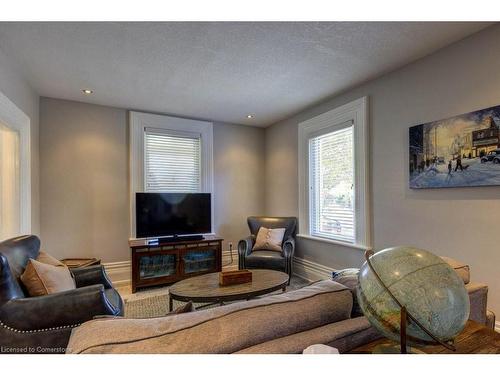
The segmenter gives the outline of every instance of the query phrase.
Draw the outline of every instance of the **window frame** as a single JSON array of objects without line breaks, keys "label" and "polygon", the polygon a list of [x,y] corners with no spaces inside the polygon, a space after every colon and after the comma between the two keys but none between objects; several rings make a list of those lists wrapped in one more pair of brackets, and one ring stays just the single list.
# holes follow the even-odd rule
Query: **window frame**
[{"label": "window frame", "polygon": [[130,158],[129,162],[130,168],[130,238],[134,240],[136,236],[135,219],[135,192],[145,192],[145,163],[144,146],[146,129],[155,129],[172,134],[199,136],[201,140],[201,187],[200,192],[205,193],[211,193],[212,225],[211,235],[214,231],[214,195],[213,172],[213,123],[205,121],[195,120],[133,111],[129,111],[129,142]]},{"label": "window frame", "polygon": [[[300,123],[298,127],[299,209],[299,237],[366,250],[371,248],[371,217],[369,195],[369,178],[368,101],[368,97],[363,97]],[[310,139],[345,127],[348,122],[352,122],[354,142],[354,196],[355,237],[353,242],[349,242],[315,235],[311,234],[310,197],[310,166],[309,143]]]}]

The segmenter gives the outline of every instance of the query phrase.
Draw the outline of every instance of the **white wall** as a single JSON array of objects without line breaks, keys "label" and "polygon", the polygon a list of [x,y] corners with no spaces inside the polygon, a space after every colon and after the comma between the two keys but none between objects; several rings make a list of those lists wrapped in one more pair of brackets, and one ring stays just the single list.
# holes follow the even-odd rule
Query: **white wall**
[{"label": "white wall", "polygon": [[[472,279],[487,283],[490,288],[490,307],[500,314],[500,236],[496,221],[500,211],[500,187],[459,188],[426,190],[409,190],[408,185],[408,130],[410,126],[500,104],[500,76],[498,68],[500,59],[500,26],[493,26],[403,68],[337,96],[266,129],[266,212],[271,215],[298,215],[297,174],[297,126],[299,122],[363,96],[370,96],[371,150],[370,154],[374,248],[378,250],[391,246],[405,244],[419,247],[469,263],[472,271]],[[325,244],[310,240],[299,240],[296,256],[335,268],[359,266],[363,263],[363,252],[355,249]]]},{"label": "white wall", "polygon": [[[41,98],[40,111],[41,199],[41,233],[43,248],[57,257],[99,257],[105,262],[116,262],[130,260],[128,244],[129,233],[128,152],[127,110],[58,99]],[[246,217],[253,214],[262,214],[264,210],[264,129],[225,124],[214,123],[215,231],[226,240],[225,245],[231,240],[236,248],[237,240],[247,234]]]},{"label": "white wall", "polygon": [[32,212],[31,225],[33,234],[40,234],[39,206],[39,110],[39,96],[28,84],[23,77],[17,70],[14,62],[8,59],[4,52],[0,48],[0,91],[6,96],[20,109],[30,118],[31,132],[31,208]]}]

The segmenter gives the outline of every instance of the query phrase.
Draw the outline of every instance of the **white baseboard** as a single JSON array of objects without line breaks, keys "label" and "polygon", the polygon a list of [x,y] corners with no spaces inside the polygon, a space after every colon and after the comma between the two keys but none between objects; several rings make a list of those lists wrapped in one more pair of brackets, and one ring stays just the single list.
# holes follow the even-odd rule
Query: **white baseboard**
[{"label": "white baseboard", "polygon": [[[332,272],[334,269],[325,266],[311,261],[300,258],[294,257],[294,263],[293,265],[294,275],[300,277],[309,281],[314,281],[331,278]],[[229,250],[224,250],[222,258],[223,270],[233,270],[238,269],[238,252],[233,249],[233,261],[230,265],[230,254]]]},{"label": "white baseboard", "polygon": [[[314,281],[331,278],[332,272],[334,269],[325,266],[311,261],[300,258],[294,257],[294,275],[300,277],[309,281]],[[229,270],[238,269],[238,252],[233,250],[233,263],[229,265],[230,261],[230,254],[228,250],[223,250],[223,270]]]},{"label": "white baseboard", "polygon": [[293,270],[295,275],[312,282],[313,281],[321,280],[326,279],[330,279],[334,269],[305,259],[294,257]]},{"label": "white baseboard", "polygon": [[131,280],[131,261],[119,261],[121,262],[103,263],[104,267],[107,274],[115,286],[120,286],[130,284]]}]

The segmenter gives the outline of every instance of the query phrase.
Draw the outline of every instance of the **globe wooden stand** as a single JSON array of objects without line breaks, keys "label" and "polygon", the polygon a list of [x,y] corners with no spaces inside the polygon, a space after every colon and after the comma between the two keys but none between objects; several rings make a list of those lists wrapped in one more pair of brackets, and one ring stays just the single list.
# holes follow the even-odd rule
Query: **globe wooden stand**
[{"label": "globe wooden stand", "polygon": [[[456,351],[451,351],[439,345],[426,345],[418,348],[426,354],[500,354],[500,334],[494,330],[472,320],[468,320],[464,329],[454,340]],[[375,348],[379,347],[386,348],[391,346],[397,350],[391,352],[399,355],[399,346],[387,338],[378,338],[373,341],[365,343],[346,352],[346,354],[366,354],[381,353]]]},{"label": "globe wooden stand", "polygon": [[[370,269],[373,273],[380,284],[399,307],[400,309],[400,345],[381,345],[374,349],[374,353],[397,353],[406,354],[408,353],[407,344],[407,325],[409,320],[411,320],[438,344],[452,351],[457,351],[453,343],[454,342],[446,342],[438,338],[427,329],[415,318],[407,311],[406,307],[402,305],[381,279],[371,263],[370,258],[374,253],[371,249],[370,250],[365,251],[365,258]],[[421,351],[411,348],[409,353],[422,353]]]},{"label": "globe wooden stand", "polygon": [[400,345],[394,344],[381,344],[376,346],[373,350],[373,354],[424,354],[424,352],[414,348],[408,348],[406,343],[407,339],[406,331],[407,325],[407,309],[403,306],[400,310]]}]

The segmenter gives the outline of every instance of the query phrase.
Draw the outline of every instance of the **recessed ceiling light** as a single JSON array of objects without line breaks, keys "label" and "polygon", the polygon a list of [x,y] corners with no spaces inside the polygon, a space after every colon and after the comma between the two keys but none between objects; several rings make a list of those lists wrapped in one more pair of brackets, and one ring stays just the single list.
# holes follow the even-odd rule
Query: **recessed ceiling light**
[{"label": "recessed ceiling light", "polygon": [[248,119],[252,119],[253,117],[253,115],[249,114],[246,116]]},{"label": "recessed ceiling light", "polygon": [[82,91],[83,93],[88,95],[93,93],[93,90],[87,89],[82,89]]}]

